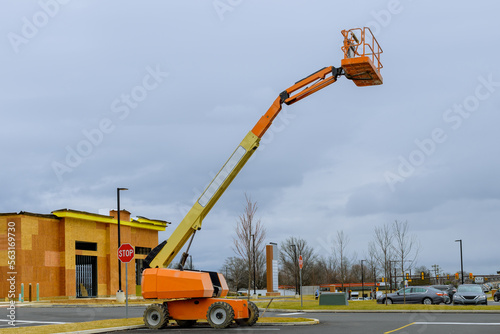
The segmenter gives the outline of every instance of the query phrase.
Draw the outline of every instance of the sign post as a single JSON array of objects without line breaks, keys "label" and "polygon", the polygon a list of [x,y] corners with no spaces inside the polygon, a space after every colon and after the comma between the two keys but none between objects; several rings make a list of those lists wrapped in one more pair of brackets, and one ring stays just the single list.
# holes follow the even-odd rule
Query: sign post
[{"label": "sign post", "polygon": [[300,286],[300,290],[301,304],[301,308],[303,308],[303,304],[302,287],[302,277],[303,259],[301,254],[299,257],[299,264]]},{"label": "sign post", "polygon": [[134,249],[130,244],[126,243],[123,243],[118,249],[118,256],[119,260],[123,263],[125,263],[125,270],[126,286],[126,290],[125,294],[126,298],[126,317],[128,320],[128,262],[129,262],[133,259],[135,254]]}]

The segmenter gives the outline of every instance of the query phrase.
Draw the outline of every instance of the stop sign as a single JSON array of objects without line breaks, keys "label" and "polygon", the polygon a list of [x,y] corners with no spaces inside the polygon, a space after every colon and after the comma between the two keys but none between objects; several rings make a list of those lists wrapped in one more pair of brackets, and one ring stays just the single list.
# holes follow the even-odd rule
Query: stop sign
[{"label": "stop sign", "polygon": [[118,249],[118,257],[121,262],[126,263],[130,262],[133,259],[134,255],[134,249],[130,244],[126,243],[123,243]]},{"label": "stop sign", "polygon": [[303,259],[301,254],[299,257],[299,268],[302,269],[303,267]]}]

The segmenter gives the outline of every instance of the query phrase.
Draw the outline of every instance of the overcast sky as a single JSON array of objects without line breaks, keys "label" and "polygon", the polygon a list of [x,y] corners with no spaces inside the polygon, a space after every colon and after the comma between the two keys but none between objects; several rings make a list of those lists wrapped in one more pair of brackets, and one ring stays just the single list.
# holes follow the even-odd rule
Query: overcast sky
[{"label": "overcast sky", "polygon": [[460,271],[459,239],[463,239],[464,269],[475,274],[492,274],[500,270],[498,241],[500,212],[499,144],[500,68],[499,62],[500,6],[496,1],[311,1],[217,0],[195,1],[73,1],[64,0],[12,1],[4,2],[1,19],[0,105],[2,118],[1,145],[3,156],[0,173],[0,212],[28,212],[47,213],[64,208],[99,213],[116,208],[116,187],[128,187],[120,203],[133,215],[172,221],[172,225],[159,238],[166,239],[224,162],[281,91],[323,66],[341,66],[342,29],[370,26],[384,51],[382,56],[384,85],[359,88],[346,78],[292,106],[287,106],[263,139],[259,149],[204,221],[191,250],[196,268],[218,270],[226,257],[234,255],[232,246],[237,217],[243,212],[246,192],[258,205],[258,216],[267,230],[267,242],[280,242],[289,236],[302,237],[322,256],[332,255],[331,246],[339,229],[349,236],[348,253],[364,259],[375,227],[406,220],[421,243],[418,265],[439,265],[446,273]]}]

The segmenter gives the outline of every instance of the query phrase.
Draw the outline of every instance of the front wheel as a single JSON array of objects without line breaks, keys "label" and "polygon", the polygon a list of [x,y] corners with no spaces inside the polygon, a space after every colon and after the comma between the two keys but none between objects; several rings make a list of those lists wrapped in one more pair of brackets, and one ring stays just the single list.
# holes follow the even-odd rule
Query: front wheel
[{"label": "front wheel", "polygon": [[424,298],[422,303],[426,305],[430,305],[432,304],[432,300],[429,298]]},{"label": "front wheel", "polygon": [[243,326],[253,326],[257,321],[259,317],[259,312],[258,308],[253,302],[249,301],[248,306],[249,318],[240,319],[236,319],[235,321],[238,325]]},{"label": "front wheel", "polygon": [[212,328],[221,329],[228,327],[234,319],[234,311],[232,307],[228,303],[224,302],[215,302],[209,306],[207,313],[207,320],[209,324]]},{"label": "front wheel", "polygon": [[143,318],[146,326],[151,329],[160,329],[164,328],[168,325],[169,315],[168,310],[166,304],[152,304],[146,308]]},{"label": "front wheel", "polygon": [[392,299],[388,299],[383,302],[385,303],[390,304],[394,304],[393,303]]},{"label": "front wheel", "polygon": [[499,302],[500,298],[499,296],[494,296],[494,300],[495,302]]}]

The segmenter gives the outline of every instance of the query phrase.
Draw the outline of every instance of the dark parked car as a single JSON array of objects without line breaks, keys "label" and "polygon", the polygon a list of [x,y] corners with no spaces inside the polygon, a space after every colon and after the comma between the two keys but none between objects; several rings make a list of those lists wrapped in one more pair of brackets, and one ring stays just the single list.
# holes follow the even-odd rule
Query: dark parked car
[{"label": "dark parked car", "polygon": [[499,302],[500,300],[500,290],[497,290],[493,296],[493,298],[495,302]]},{"label": "dark parked car", "polygon": [[386,303],[387,298],[387,304],[400,303],[404,303],[405,299],[408,304],[412,303],[435,304],[439,304],[444,302],[444,292],[429,286],[417,286],[413,287],[409,287],[401,289],[394,293],[384,294],[380,295],[377,299],[377,303]]},{"label": "dark parked car", "polygon": [[430,286],[433,287],[439,290],[443,291],[447,293],[447,296],[443,296],[445,297],[445,303],[447,304],[451,304],[453,299],[453,295],[455,294],[457,290],[456,287],[450,284],[451,285],[434,285]]},{"label": "dark parked car", "polygon": [[472,304],[476,305],[481,304],[487,305],[487,298],[481,286],[476,284],[464,284],[458,286],[457,291],[454,295],[453,300],[453,304]]}]

